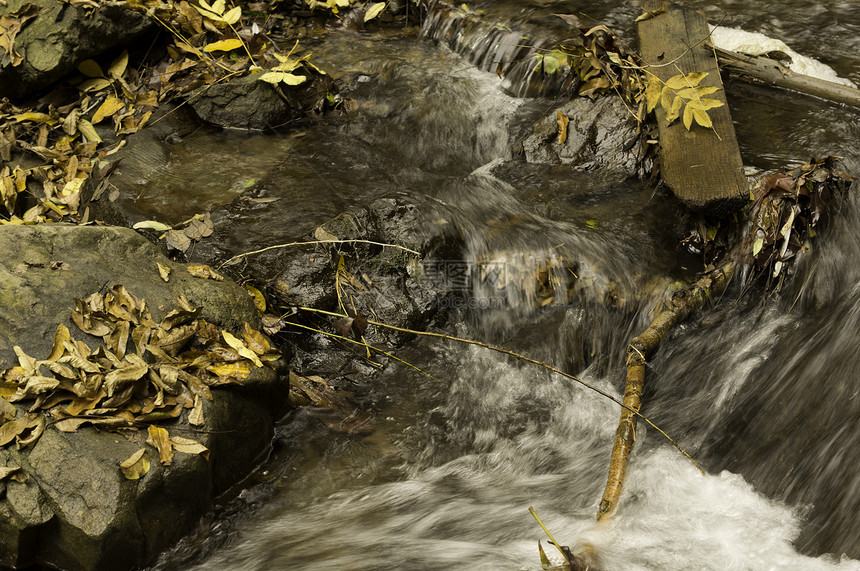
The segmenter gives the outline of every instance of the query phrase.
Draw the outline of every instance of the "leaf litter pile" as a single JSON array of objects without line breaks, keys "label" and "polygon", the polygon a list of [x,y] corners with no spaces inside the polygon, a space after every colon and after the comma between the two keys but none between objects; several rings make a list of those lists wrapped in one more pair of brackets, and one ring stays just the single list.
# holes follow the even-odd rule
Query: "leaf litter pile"
[{"label": "leaf litter pile", "polygon": [[[28,224],[59,221],[87,223],[89,212],[79,210],[88,181],[101,180],[91,199],[96,201],[104,192],[112,202],[120,195],[105,179],[114,165],[104,164],[127,143],[124,138],[147,126],[158,107],[199,96],[212,85],[249,75],[267,83],[287,102],[303,111],[322,112],[339,104],[327,73],[310,62],[311,53],[302,54],[297,41],[281,47],[271,37],[288,26],[289,9],[277,10],[278,1],[226,4],[225,0],[204,1],[128,0],[128,9],[144,12],[165,30],[162,45],[149,46],[143,61],[131,61],[127,49],[108,58],[83,60],[72,74],[41,99],[19,106],[6,99],[0,100],[0,180],[0,224]],[[13,66],[21,65],[24,59],[14,49],[15,35],[41,11],[34,4],[27,4],[3,18],[0,27],[0,48],[11,58]],[[387,4],[347,0],[307,1],[305,6],[335,16],[350,9],[362,12],[365,23],[381,15]],[[100,8],[98,3],[81,0],[60,0],[90,13]],[[301,86],[316,99],[309,105],[303,105],[296,86]],[[172,246],[181,249],[174,233]]]},{"label": "leaf litter pile", "polygon": [[[94,293],[85,300],[76,299],[70,318],[79,330],[102,339],[102,343],[94,350],[81,340],[74,339],[65,324],[58,325],[50,354],[43,361],[29,356],[18,345],[14,348],[19,364],[0,372],[0,446],[14,445],[19,449],[33,446],[49,424],[62,432],[74,432],[84,424],[115,431],[147,430],[147,442],[157,449],[160,463],[170,465],[175,452],[202,454],[208,458],[208,450],[200,443],[190,439],[169,435],[166,429],[155,424],[179,418],[187,410],[187,422],[198,429],[205,425],[203,400],[213,400],[212,387],[243,383],[254,369],[281,358],[264,335],[245,323],[240,338],[200,318],[200,308],[194,308],[180,295],[177,306],[157,324],[151,316],[145,300],[136,297],[118,284],[105,294]],[[142,449],[120,467],[127,478],[138,478],[148,470],[148,451]],[[26,413],[11,403],[27,403]]]}]

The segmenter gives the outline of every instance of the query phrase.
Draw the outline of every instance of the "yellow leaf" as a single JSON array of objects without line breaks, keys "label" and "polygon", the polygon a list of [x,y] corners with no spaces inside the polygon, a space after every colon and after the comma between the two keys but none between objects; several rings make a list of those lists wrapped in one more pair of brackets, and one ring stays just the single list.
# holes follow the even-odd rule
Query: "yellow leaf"
[{"label": "yellow leaf", "polygon": [[246,365],[242,363],[230,363],[228,364],[212,365],[207,367],[206,370],[211,372],[221,377],[232,377],[241,380],[246,378],[250,373],[250,368]]},{"label": "yellow leaf", "polygon": [[698,87],[683,89],[677,93],[678,95],[690,100],[696,100],[720,90],[718,87],[709,86],[703,87]]},{"label": "yellow leaf", "polygon": [[40,123],[46,123],[50,125],[54,125],[58,121],[50,117],[52,116],[42,113],[32,112],[22,113],[23,114],[14,115],[13,118],[18,122],[30,121]]},{"label": "yellow leaf", "polygon": [[124,107],[125,103],[117,97],[110,97],[102,103],[93,116],[91,123],[93,124],[97,124],[107,117],[111,116]]},{"label": "yellow leaf", "polygon": [[191,439],[175,436],[170,439],[176,451],[178,452],[190,454],[199,454],[208,460],[209,456],[209,450],[205,446],[198,442]]},{"label": "yellow leaf", "polygon": [[81,91],[88,92],[99,91],[108,87],[112,84],[109,80],[102,78],[98,78],[96,79],[91,79],[84,82],[77,86]]},{"label": "yellow leaf", "polygon": [[722,101],[714,99],[706,98],[698,100],[688,102],[688,105],[695,109],[706,111],[713,108],[717,108],[723,106],[724,104]]},{"label": "yellow leaf", "polygon": [[109,76],[118,79],[123,75],[127,67],[128,61],[128,51],[124,49],[120,56],[115,59],[110,65],[108,71]]},{"label": "yellow leaf", "polygon": [[674,122],[678,117],[680,113],[684,103],[683,99],[679,97],[675,97],[670,108],[667,109],[666,114],[666,121],[670,124]]},{"label": "yellow leaf", "polygon": [[162,465],[171,465],[174,456],[172,443],[170,441],[168,431],[165,429],[151,424],[148,428],[148,437],[146,442],[156,448],[159,453],[159,458]]},{"label": "yellow leaf", "polygon": [[226,12],[223,16],[223,21],[229,25],[233,25],[239,21],[241,17],[241,7],[237,6]]},{"label": "yellow leaf", "polygon": [[386,2],[379,2],[372,5],[365,13],[364,18],[364,22],[368,22],[370,20],[378,16],[382,12],[386,5]]},{"label": "yellow leaf", "polygon": [[55,361],[61,357],[65,351],[64,342],[70,340],[70,333],[68,328],[64,324],[60,323],[57,328],[52,349],[46,360],[49,361]]},{"label": "yellow leaf", "polygon": [[165,282],[169,282],[169,276],[171,269],[157,262],[156,262],[161,279]]},{"label": "yellow leaf", "polygon": [[557,139],[559,144],[564,144],[567,138],[569,119],[560,109],[557,113],[558,135]]},{"label": "yellow leaf", "polygon": [[263,365],[256,353],[251,350],[240,340],[227,331],[222,331],[222,335],[225,341],[228,345],[239,353],[239,355],[251,361],[258,367],[262,367]]},{"label": "yellow leaf", "polygon": [[186,266],[187,272],[193,276],[198,278],[209,279],[216,281],[223,281],[223,276],[211,268],[210,266],[201,264],[194,264]]},{"label": "yellow leaf", "polygon": [[230,51],[242,47],[243,43],[240,39],[230,39],[218,41],[208,44],[202,50],[207,53],[215,51]]},{"label": "yellow leaf", "polygon": [[264,296],[260,290],[248,284],[245,284],[244,287],[250,294],[253,297],[255,306],[261,314],[266,311],[266,301]]},{"label": "yellow leaf", "polygon": [[648,113],[652,112],[659,102],[661,97],[661,89],[659,81],[656,78],[649,76],[645,92],[646,108]]},{"label": "yellow leaf", "polygon": [[78,125],[78,129],[85,137],[89,142],[94,142],[98,143],[102,142],[91,122],[79,118]]},{"label": "yellow leaf", "polygon": [[294,75],[290,73],[278,72],[270,72],[261,74],[258,78],[259,80],[274,84],[283,82],[289,85],[298,85],[302,83],[307,79],[306,76],[300,75]]},{"label": "yellow leaf", "polygon": [[189,414],[188,420],[191,425],[199,427],[205,424],[203,413],[203,408],[202,401],[199,396],[195,396],[193,408]]},{"label": "yellow leaf", "polygon": [[148,453],[145,448],[141,448],[129,458],[120,464],[120,468],[125,478],[132,480],[139,479],[149,471],[150,466],[150,462],[148,457]]},{"label": "yellow leaf", "polygon": [[707,72],[694,72],[684,75],[684,74],[673,76],[666,82],[665,86],[670,89],[676,91],[686,88],[697,86],[708,74]]},{"label": "yellow leaf", "polygon": [[683,123],[686,129],[690,130],[692,123],[693,116],[692,113],[692,109],[688,106],[684,107],[683,119]]},{"label": "yellow leaf", "polygon": [[78,66],[78,70],[83,74],[88,77],[93,78],[103,78],[104,74],[98,63],[91,59],[88,59],[81,62]]},{"label": "yellow leaf", "polygon": [[703,127],[708,128],[712,128],[713,126],[712,122],[707,112],[697,109],[691,108],[692,115],[697,123]]}]

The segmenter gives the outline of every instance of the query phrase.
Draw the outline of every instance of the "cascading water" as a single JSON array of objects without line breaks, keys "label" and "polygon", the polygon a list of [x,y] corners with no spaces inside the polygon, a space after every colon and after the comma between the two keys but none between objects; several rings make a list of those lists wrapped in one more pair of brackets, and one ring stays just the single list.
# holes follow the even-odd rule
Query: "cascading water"
[{"label": "cascading water", "polygon": [[[421,569],[538,569],[537,541],[543,535],[527,511],[532,505],[559,541],[595,545],[605,569],[860,569],[858,445],[858,329],[860,325],[859,200],[849,199],[813,251],[797,264],[791,283],[778,297],[740,300],[735,290],[667,340],[650,368],[643,412],[677,439],[708,470],[704,477],[660,436],[640,424],[620,511],[609,525],[595,530],[594,521],[618,416],[618,407],[571,381],[481,348],[421,338],[397,354],[428,374],[392,363],[373,382],[377,429],[367,437],[333,434],[300,409],[277,429],[281,451],[265,468],[264,482],[244,492],[218,519],[163,557],[157,569],[193,562],[201,569]],[[340,158],[338,164],[314,163],[315,175],[336,193],[351,189],[342,169],[378,171],[379,191],[406,188],[438,198],[468,239],[466,264],[572,263],[577,274],[571,303],[563,297],[568,284],[560,283],[546,307],[536,309],[485,283],[469,284],[466,307],[453,312],[446,332],[499,344],[575,373],[598,388],[620,398],[624,347],[645,326],[669,283],[695,274],[695,259],[675,253],[670,203],[635,181],[621,184],[590,172],[586,193],[572,197],[563,181],[542,179],[541,193],[526,191],[527,171],[499,180],[494,167],[511,159],[508,135],[519,119],[548,104],[514,99],[501,92],[494,73],[471,71],[468,63],[431,45],[389,41],[369,45],[355,66],[366,71],[385,100],[363,99],[365,115],[333,136],[317,129],[305,139]],[[860,140],[857,113],[777,93],[762,103],[760,89],[735,87],[730,96],[745,154],[764,167],[821,152],[847,153],[846,168],[860,167],[860,156],[848,142]],[[766,120],[776,99],[794,119],[793,141],[758,141],[749,122]],[[432,14],[425,32],[456,29]],[[481,38],[457,37],[459,45],[480,46]],[[824,133],[811,124],[817,116],[831,122]],[[558,554],[544,542],[548,555],[558,562]],[[311,157],[297,141],[298,157]]]}]

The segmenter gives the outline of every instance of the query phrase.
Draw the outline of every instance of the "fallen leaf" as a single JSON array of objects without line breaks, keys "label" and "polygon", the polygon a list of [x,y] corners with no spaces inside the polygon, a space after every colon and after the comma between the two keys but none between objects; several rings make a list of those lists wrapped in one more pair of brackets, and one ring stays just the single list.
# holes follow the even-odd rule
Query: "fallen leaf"
[{"label": "fallen leaf", "polygon": [[203,51],[208,53],[215,51],[230,51],[243,47],[243,42],[238,39],[228,39],[226,40],[222,40],[211,43],[204,46]]},{"label": "fallen leaf", "polygon": [[364,18],[364,22],[367,22],[377,17],[382,11],[386,7],[386,2],[379,2],[372,5],[365,13]]},{"label": "fallen leaf", "polygon": [[149,471],[150,463],[147,450],[145,448],[141,448],[126,460],[120,463],[120,468],[125,478],[132,480],[139,479]]},{"label": "fallen leaf", "polygon": [[198,454],[202,456],[207,460],[209,459],[209,450],[202,444],[194,440],[176,436],[173,436],[170,440],[173,445],[175,450],[178,452],[190,454]]},{"label": "fallen leaf", "polygon": [[262,367],[263,365],[256,353],[244,345],[244,343],[232,334],[226,331],[222,331],[222,336],[228,345],[239,353],[240,356],[250,360],[258,367]]},{"label": "fallen leaf", "polygon": [[191,245],[191,241],[183,231],[171,229],[162,236],[166,241],[169,247],[184,253]]},{"label": "fallen leaf", "polygon": [[91,122],[93,125],[97,124],[106,118],[113,115],[125,106],[125,102],[116,97],[109,97],[98,108],[92,118]]},{"label": "fallen leaf", "polygon": [[169,276],[171,269],[157,262],[156,262],[158,269],[159,274],[161,278],[164,282],[169,282]]},{"label": "fallen leaf", "polygon": [[223,281],[224,277],[207,265],[197,264],[185,266],[188,273],[197,278],[210,279],[217,281]]},{"label": "fallen leaf", "polygon": [[195,396],[193,408],[189,414],[188,419],[189,423],[194,426],[204,426],[205,422],[203,412],[203,406],[202,401],[199,396]]},{"label": "fallen leaf", "polygon": [[558,135],[557,139],[559,144],[563,144],[566,142],[568,130],[569,119],[560,109],[557,113]]},{"label": "fallen leaf", "polygon": [[158,450],[161,464],[168,466],[172,464],[174,455],[172,443],[170,441],[168,432],[166,429],[152,425],[148,425],[148,437],[146,442],[154,447]]}]

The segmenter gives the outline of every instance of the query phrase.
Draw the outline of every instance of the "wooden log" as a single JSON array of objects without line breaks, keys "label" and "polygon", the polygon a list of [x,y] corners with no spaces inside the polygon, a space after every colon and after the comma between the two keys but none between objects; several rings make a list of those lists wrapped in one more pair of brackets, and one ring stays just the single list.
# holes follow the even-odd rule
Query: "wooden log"
[{"label": "wooden log", "polygon": [[840,84],[796,73],[785,67],[778,62],[769,58],[758,56],[750,56],[726,50],[715,48],[719,64],[721,68],[744,79],[750,78],[767,84],[818,97],[835,102],[860,107],[860,90]]},{"label": "wooden log", "polygon": [[644,9],[653,15],[638,22],[641,55],[647,70],[664,82],[675,76],[695,72],[708,72],[700,85],[720,88],[717,92],[707,97],[722,101],[723,106],[707,111],[713,124],[713,130],[694,125],[689,131],[679,120],[671,125],[666,124],[666,110],[658,105],[657,112],[660,143],[660,165],[662,179],[680,200],[690,208],[710,214],[723,215],[741,206],[748,195],[748,182],[744,175],[742,160],[716,60],[711,49],[706,46],[709,36],[709,27],[703,15],[690,9],[680,7],[663,0],[646,0]]}]

